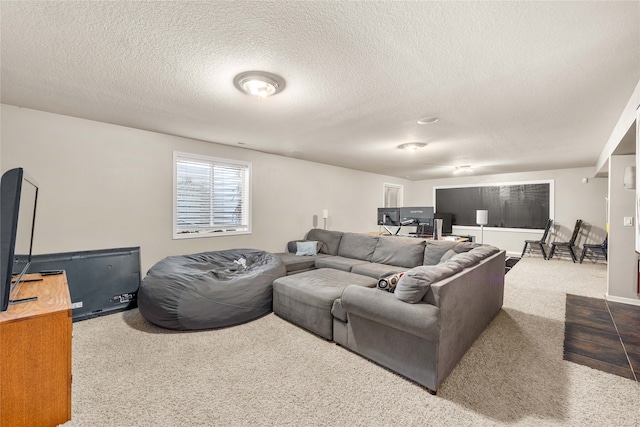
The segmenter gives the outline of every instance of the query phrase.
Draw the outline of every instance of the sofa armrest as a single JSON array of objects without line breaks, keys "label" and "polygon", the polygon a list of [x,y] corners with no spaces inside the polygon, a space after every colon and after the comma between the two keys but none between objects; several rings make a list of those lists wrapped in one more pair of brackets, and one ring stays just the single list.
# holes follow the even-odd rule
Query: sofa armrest
[{"label": "sofa armrest", "polygon": [[373,288],[365,288],[360,286],[350,285],[344,289],[341,300],[342,305],[349,315],[355,315],[420,337],[432,342],[437,342],[439,338],[440,324],[440,312],[439,308],[427,303],[410,304],[399,300],[391,293]]},{"label": "sofa armrest", "polygon": [[501,309],[503,302],[505,270],[505,251],[502,250],[477,264],[439,282],[432,284],[431,289],[434,293],[441,315],[441,338],[439,343],[440,363],[438,367],[439,377],[445,378]]}]

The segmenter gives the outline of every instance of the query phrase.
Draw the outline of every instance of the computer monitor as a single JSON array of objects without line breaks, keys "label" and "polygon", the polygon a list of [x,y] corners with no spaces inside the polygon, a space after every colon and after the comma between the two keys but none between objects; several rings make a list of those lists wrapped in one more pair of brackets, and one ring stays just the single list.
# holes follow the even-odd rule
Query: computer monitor
[{"label": "computer monitor", "polygon": [[434,219],[442,219],[442,233],[445,234],[452,234],[453,232],[452,228],[453,218],[453,214],[436,212],[435,214],[434,212]]},{"label": "computer monitor", "polygon": [[400,224],[400,208],[378,208],[377,217],[377,225],[397,226],[401,225]]},{"label": "computer monitor", "polygon": [[400,221],[404,223],[410,220],[414,220],[412,225],[433,225],[434,211],[434,207],[404,207],[400,209]]}]

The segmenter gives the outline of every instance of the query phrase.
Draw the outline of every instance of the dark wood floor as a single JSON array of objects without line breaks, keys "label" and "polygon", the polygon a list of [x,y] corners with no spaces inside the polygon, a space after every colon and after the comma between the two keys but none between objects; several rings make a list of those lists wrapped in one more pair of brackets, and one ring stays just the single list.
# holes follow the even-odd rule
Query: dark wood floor
[{"label": "dark wood floor", "polygon": [[640,379],[640,306],[636,306],[606,301],[602,299],[591,298],[567,294],[566,303],[564,358],[566,360],[637,381]]}]

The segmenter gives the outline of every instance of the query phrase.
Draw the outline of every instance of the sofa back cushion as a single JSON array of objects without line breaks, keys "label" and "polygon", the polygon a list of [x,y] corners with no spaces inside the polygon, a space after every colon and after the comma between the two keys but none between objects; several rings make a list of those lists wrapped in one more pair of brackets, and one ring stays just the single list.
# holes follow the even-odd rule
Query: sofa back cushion
[{"label": "sofa back cushion", "polygon": [[368,261],[371,261],[375,249],[378,242],[379,237],[374,235],[353,233],[346,232],[341,238],[338,251],[338,255],[344,257]]},{"label": "sofa back cushion", "polygon": [[483,259],[487,258],[494,254],[499,252],[499,248],[489,245],[481,245],[467,252],[460,253],[453,256],[448,259],[447,263],[454,262],[458,264],[463,268],[468,268],[473,266],[479,263]]},{"label": "sofa back cushion", "polygon": [[423,261],[425,246],[426,242],[421,239],[392,236],[382,236],[379,239],[372,257],[371,262],[410,268],[422,265]]},{"label": "sofa back cushion", "polygon": [[422,266],[414,268],[404,273],[397,283],[394,294],[398,300],[414,304],[420,302],[427,293],[432,283],[438,282],[463,270],[463,267],[453,262],[447,262],[442,264],[430,266]]},{"label": "sofa back cushion", "polygon": [[481,246],[481,244],[480,243],[468,242],[458,242],[456,246],[452,249],[457,253],[460,253],[467,252],[477,247]]},{"label": "sofa back cushion", "polygon": [[311,229],[306,236],[306,240],[313,240],[322,242],[323,244],[319,251],[321,253],[332,255],[338,255],[338,249],[344,232],[326,230],[318,229]]},{"label": "sofa back cushion", "polygon": [[458,242],[445,240],[436,240],[432,241],[427,241],[424,253],[423,264],[426,265],[435,265],[441,262],[442,257],[450,250],[455,250],[455,248],[458,244]]}]

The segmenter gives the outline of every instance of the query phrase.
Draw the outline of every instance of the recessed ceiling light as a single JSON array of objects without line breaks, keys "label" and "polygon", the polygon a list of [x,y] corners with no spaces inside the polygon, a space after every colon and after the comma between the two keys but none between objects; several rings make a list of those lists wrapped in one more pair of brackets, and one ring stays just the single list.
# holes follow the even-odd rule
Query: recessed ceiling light
[{"label": "recessed ceiling light", "polygon": [[249,95],[257,96],[260,98],[264,98],[281,92],[285,87],[285,80],[281,77],[275,74],[262,71],[249,71],[238,74],[234,79],[234,85],[241,91]]},{"label": "recessed ceiling light", "polygon": [[415,151],[419,148],[425,147],[428,144],[424,143],[412,142],[413,143],[408,143],[402,144],[397,146],[398,149],[402,149],[408,151]]},{"label": "recessed ceiling light", "polygon": [[431,124],[435,123],[439,121],[439,118],[437,117],[431,116],[427,116],[422,118],[417,121],[418,124]]},{"label": "recessed ceiling light", "polygon": [[473,172],[473,170],[470,165],[462,165],[460,166],[456,166],[453,172],[455,174],[465,173],[469,173]]}]

